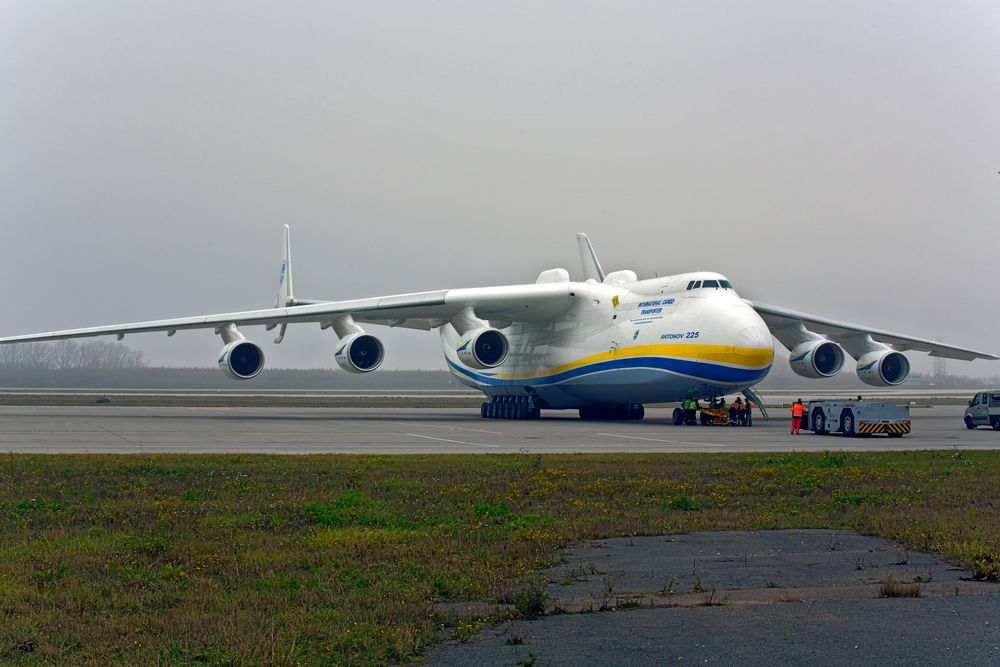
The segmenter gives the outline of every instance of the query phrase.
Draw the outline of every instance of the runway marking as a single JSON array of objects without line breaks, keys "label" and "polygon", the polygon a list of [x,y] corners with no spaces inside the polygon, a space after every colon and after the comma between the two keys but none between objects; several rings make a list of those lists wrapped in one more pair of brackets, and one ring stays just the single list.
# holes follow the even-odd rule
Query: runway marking
[{"label": "runway marking", "polygon": [[405,435],[413,437],[423,438],[437,441],[467,445],[473,445],[487,447],[500,448],[500,445],[481,443],[463,441],[440,438],[425,435],[406,433]]},{"label": "runway marking", "polygon": [[452,430],[460,430],[481,433],[485,433],[493,435],[505,435],[501,432],[493,431],[481,428],[471,428],[458,426],[431,424],[419,422],[402,422],[403,424],[425,428],[434,428]]},{"label": "runway marking", "polygon": [[110,435],[119,439],[133,446],[138,447],[142,452],[143,448],[143,445],[110,430],[103,426],[98,425],[98,428],[103,431]]},{"label": "runway marking", "polygon": [[715,443],[680,441],[665,439],[660,439],[636,436],[606,433],[599,433],[596,435],[610,437],[655,442],[673,444],[713,447],[724,447],[727,445]]}]

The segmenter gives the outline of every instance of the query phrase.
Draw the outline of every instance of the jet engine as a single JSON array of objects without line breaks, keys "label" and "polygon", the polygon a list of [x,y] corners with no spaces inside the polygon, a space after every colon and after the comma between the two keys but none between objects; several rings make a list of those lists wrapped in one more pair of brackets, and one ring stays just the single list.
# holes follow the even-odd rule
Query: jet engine
[{"label": "jet engine", "polygon": [[908,376],[910,371],[910,365],[908,359],[901,353],[886,349],[870,352],[860,357],[857,363],[857,374],[860,380],[869,385],[880,387],[900,385]]},{"label": "jet engine", "polygon": [[457,351],[459,359],[467,366],[480,369],[493,368],[503,363],[508,356],[509,346],[506,336],[498,330],[493,328],[481,328],[468,332],[463,336],[464,341],[459,344]]},{"label": "jet engine", "polygon": [[842,370],[845,359],[844,351],[838,344],[825,340],[817,339],[799,344],[791,350],[789,362],[793,371],[800,376],[813,379],[832,377]]},{"label": "jet engine", "polygon": [[264,357],[262,349],[258,345],[246,340],[235,340],[225,345],[222,350],[218,361],[219,367],[226,376],[235,380],[244,380],[256,377],[261,371],[264,365]]},{"label": "jet engine", "polygon": [[384,358],[384,346],[378,338],[365,332],[359,332],[347,336],[341,339],[340,345],[335,354],[335,359],[340,368],[351,373],[366,373],[376,370],[381,364]]}]

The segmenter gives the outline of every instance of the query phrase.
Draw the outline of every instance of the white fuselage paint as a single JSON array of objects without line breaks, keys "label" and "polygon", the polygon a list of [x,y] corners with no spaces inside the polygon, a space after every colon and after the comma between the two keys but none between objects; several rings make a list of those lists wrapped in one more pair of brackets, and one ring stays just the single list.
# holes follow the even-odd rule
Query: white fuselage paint
[{"label": "white fuselage paint", "polygon": [[773,360],[773,344],[770,332],[760,316],[731,289],[717,288],[686,289],[692,280],[725,280],[718,274],[702,272],[615,285],[592,283],[569,283],[572,305],[567,312],[545,322],[514,322],[500,329],[510,341],[510,354],[501,366],[483,371],[461,363],[455,350],[466,340],[449,323],[441,328],[442,343],[449,367],[458,380],[491,396],[534,394],[546,408],[576,408],[584,405],[671,402],[688,397],[707,398],[738,392],[759,382],[767,374]]}]

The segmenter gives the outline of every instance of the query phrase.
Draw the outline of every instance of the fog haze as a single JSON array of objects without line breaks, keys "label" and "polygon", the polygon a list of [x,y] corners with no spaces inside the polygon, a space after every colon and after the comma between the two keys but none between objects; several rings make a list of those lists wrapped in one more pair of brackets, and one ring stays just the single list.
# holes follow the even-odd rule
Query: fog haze
[{"label": "fog haze", "polygon": [[[744,297],[835,318],[1000,353],[996,264],[1000,202],[1000,5],[992,2],[513,2],[334,3],[170,2],[0,2],[0,279],[6,287],[1,335],[271,306],[275,295],[282,223],[292,225],[297,297],[340,299],[441,288],[532,282],[540,271],[561,265],[580,278],[574,232],[588,231],[606,270],[630,268],[645,277],[698,269],[722,271]],[[270,366],[332,367],[333,336],[314,325],[296,325],[279,347],[262,328],[247,328],[248,336],[263,344]],[[154,365],[210,365],[222,343],[208,331],[129,337]],[[444,368],[436,334],[374,328],[387,344],[386,369]],[[996,375],[1000,364],[948,362],[955,374]],[[913,353],[914,371],[930,371],[926,355]]]}]

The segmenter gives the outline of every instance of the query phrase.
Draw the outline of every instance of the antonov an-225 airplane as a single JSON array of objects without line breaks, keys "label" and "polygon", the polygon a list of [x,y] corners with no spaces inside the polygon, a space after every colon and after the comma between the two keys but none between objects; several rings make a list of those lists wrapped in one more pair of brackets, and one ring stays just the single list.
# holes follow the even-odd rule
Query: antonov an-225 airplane
[{"label": "antonov an-225 airplane", "polygon": [[911,367],[901,351],[915,350],[953,359],[999,359],[995,355],[927,340],[818,317],[741,298],[724,275],[704,271],[640,280],[631,269],[604,273],[586,234],[577,234],[584,280],[575,283],[563,267],[542,271],[534,284],[445,290],[341,301],[297,300],[293,294],[289,229],[285,224],[278,299],[275,308],[69,330],[0,338],[0,344],[125,334],[211,328],[225,341],[217,363],[225,374],[236,381],[255,378],[265,365],[262,348],[244,338],[239,326],[265,325],[268,330],[280,327],[275,343],[282,342],[288,323],[315,322],[338,337],[334,357],[339,367],[354,374],[375,371],[385,358],[383,342],[358,325],[364,323],[440,331],[446,362],[459,382],[482,391],[489,399],[481,408],[483,418],[536,419],[542,409],[577,409],[583,419],[643,419],[643,405],[692,398],[708,399],[741,392],[754,397],[753,387],[767,375],[774,358],[773,337],[789,350],[792,370],[807,378],[828,378],[842,371],[846,354],[855,359],[857,376],[868,385],[885,387],[903,383]]}]

